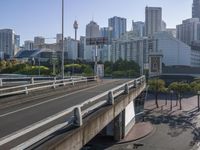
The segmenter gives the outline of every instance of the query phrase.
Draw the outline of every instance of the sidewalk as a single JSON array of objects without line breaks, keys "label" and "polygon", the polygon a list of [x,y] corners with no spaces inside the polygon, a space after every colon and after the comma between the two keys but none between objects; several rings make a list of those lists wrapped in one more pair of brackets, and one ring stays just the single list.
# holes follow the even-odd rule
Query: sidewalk
[{"label": "sidewalk", "polygon": [[136,123],[125,138],[121,141],[117,143],[122,143],[135,141],[145,137],[149,135],[153,130],[154,129],[153,125],[149,122],[139,122],[141,123]]}]

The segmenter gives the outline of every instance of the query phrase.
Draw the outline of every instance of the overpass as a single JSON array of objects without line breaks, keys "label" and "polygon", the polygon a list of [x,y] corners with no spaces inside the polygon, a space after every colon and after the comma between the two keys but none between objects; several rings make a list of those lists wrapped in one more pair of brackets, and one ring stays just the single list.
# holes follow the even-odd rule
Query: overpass
[{"label": "overpass", "polygon": [[88,142],[103,129],[105,134],[114,136],[115,140],[119,140],[126,135],[134,124],[135,118],[134,105],[134,101],[146,87],[145,79],[143,75],[142,77],[132,80],[127,79],[115,80],[107,80],[97,84],[92,83],[84,85],[82,84],[73,90],[67,90],[67,87],[59,87],[56,89],[49,89],[35,92],[35,93],[23,95],[18,95],[10,97],[5,97],[0,99],[2,101],[7,101],[28,99],[28,102],[20,104],[4,107],[0,111],[0,149],[57,149],[79,149]]}]

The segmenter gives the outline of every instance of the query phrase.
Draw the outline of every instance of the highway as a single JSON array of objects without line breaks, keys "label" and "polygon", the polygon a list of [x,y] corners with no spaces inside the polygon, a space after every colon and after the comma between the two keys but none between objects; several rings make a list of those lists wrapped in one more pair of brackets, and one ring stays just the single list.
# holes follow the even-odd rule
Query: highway
[{"label": "highway", "polygon": [[[64,117],[57,120],[24,135],[20,137],[10,141],[10,135],[16,134],[19,130],[23,130],[27,127],[35,123],[54,115],[59,112],[78,104],[82,103],[88,99],[93,97],[115,87],[124,83],[128,81],[128,79],[122,79],[120,80],[105,80],[103,81],[84,88],[80,88],[77,90],[68,91],[63,89],[51,90],[42,91],[28,95],[23,95],[6,98],[9,101],[15,100],[16,101],[20,101],[27,98],[27,102],[21,104],[15,105],[11,105],[8,107],[0,107],[0,144],[0,149],[9,149],[23,142],[49,128],[59,123],[66,121],[67,117]],[[5,143],[1,143],[3,139],[9,141]],[[0,98],[0,102],[6,100]]]}]

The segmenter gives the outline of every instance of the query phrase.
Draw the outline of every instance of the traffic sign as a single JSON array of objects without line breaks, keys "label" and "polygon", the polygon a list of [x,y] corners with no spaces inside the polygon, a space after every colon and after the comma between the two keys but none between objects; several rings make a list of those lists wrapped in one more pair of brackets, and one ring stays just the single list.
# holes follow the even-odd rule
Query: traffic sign
[{"label": "traffic sign", "polygon": [[101,45],[108,44],[108,38],[106,37],[96,37],[94,38],[86,38],[86,45]]}]

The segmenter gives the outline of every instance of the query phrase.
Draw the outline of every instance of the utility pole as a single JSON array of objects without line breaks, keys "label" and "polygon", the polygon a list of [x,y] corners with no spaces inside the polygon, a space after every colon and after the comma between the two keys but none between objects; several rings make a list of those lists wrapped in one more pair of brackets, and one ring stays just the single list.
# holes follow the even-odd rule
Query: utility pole
[{"label": "utility pole", "polygon": [[63,79],[64,77],[64,0],[62,0],[62,58],[61,71],[61,75]]}]

